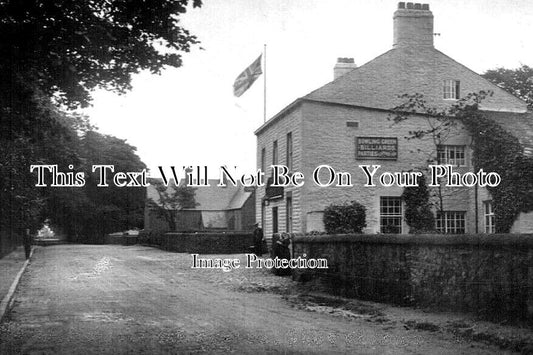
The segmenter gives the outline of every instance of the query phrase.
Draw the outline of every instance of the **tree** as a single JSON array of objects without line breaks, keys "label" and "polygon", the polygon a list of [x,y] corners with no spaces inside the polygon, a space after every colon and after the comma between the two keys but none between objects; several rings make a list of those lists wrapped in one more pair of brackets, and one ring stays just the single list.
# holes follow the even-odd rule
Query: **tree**
[{"label": "tree", "polygon": [[366,210],[364,206],[355,201],[351,201],[350,203],[345,203],[338,205],[334,204],[328,205],[324,211],[323,219],[325,228],[328,234],[362,233],[363,228],[366,227]]},{"label": "tree", "polygon": [[[24,2],[8,0],[0,2],[0,143],[3,152],[0,159],[0,229],[18,233],[29,225],[36,229],[38,219],[50,214],[55,214],[55,222],[76,233],[87,229],[91,223],[86,223],[92,214],[107,216],[107,222],[102,225],[114,226],[114,218],[123,213],[124,203],[128,205],[127,210],[138,210],[138,197],[128,197],[122,205],[110,189],[108,197],[101,193],[87,193],[86,189],[35,189],[34,176],[29,170],[30,164],[58,164],[64,170],[70,163],[78,167],[83,165],[85,151],[80,150],[81,136],[92,128],[85,118],[63,112],[65,108],[70,109],[89,105],[91,89],[101,87],[121,93],[129,89],[132,75],[142,70],[158,73],[166,66],[177,67],[181,66],[181,53],[189,51],[199,41],[179,24],[179,16],[186,12],[190,3],[195,7],[201,6],[201,0],[168,0],[140,1],[120,0],[56,1],[32,0]],[[123,225],[138,224],[138,213],[133,213]],[[99,205],[94,201],[109,198],[114,201]]]},{"label": "tree", "polygon": [[[46,191],[35,188],[35,176],[30,171],[30,166],[34,164],[56,164],[64,166],[79,163],[78,147],[79,143],[78,131],[83,131],[87,125],[86,119],[76,115],[68,115],[61,112],[46,100],[36,94],[32,95],[24,91],[20,92],[15,91],[10,94],[12,98],[11,107],[0,106],[0,145],[2,152],[0,156],[0,219],[0,230],[8,231],[20,235],[27,227],[34,231],[38,228],[41,209],[46,205],[49,196]],[[0,93],[1,98],[6,93]]]},{"label": "tree", "polygon": [[528,103],[529,109],[533,109],[533,68],[523,64],[522,66],[514,70],[511,69],[499,68],[486,71],[482,76],[513,95],[522,99]]},{"label": "tree", "polygon": [[[419,147],[416,152],[426,154],[425,162],[418,168],[424,170],[428,170],[427,164],[443,164],[440,152],[443,146],[450,137],[457,133],[460,128],[458,127],[459,120],[454,117],[467,106],[476,105],[488,95],[493,94],[482,92],[475,96],[469,94],[447,109],[439,109],[428,105],[423,95],[418,93],[412,94],[403,94],[398,96],[405,101],[392,109],[393,113],[389,117],[396,125],[414,117],[424,123],[416,125],[417,129],[409,131],[405,138],[408,140],[416,139],[421,140],[428,140],[430,144],[428,144],[429,150],[423,151]],[[434,201],[432,202],[438,213],[444,211],[444,199],[456,193],[462,193],[458,191],[443,188],[442,183],[436,188],[430,190],[430,196]]]},{"label": "tree", "polygon": [[145,193],[145,187],[119,187],[114,185],[109,176],[113,172],[107,171],[109,187],[98,187],[99,179],[99,172],[92,172],[92,165],[113,165],[115,172],[140,172],[147,167],[135,153],[136,148],[130,145],[124,140],[109,135],[105,135],[93,130],[88,130],[79,140],[79,148],[80,164],[75,167],[75,171],[82,171],[85,175],[85,185],[81,188],[48,188],[51,199],[48,207],[44,212],[48,218],[74,240],[86,242],[101,242],[106,234],[136,227],[140,228],[143,224]]},{"label": "tree", "polygon": [[25,86],[32,91],[39,90],[48,98],[54,97],[70,107],[85,106],[90,102],[90,89],[102,87],[122,93],[130,87],[131,75],[143,70],[149,70],[153,73],[159,73],[164,66],[180,67],[182,63],[180,52],[188,52],[192,45],[199,43],[196,38],[180,25],[179,16],[185,13],[190,2],[195,7],[201,6],[201,0],[165,0],[143,1],[117,0],[92,0],[82,1],[64,0],[48,1],[44,0],[18,1],[0,1],[0,77],[1,89]]},{"label": "tree", "polygon": [[150,198],[147,202],[149,208],[154,211],[167,222],[170,231],[176,231],[176,212],[188,208],[193,208],[198,205],[195,200],[195,193],[196,189],[189,186],[183,185],[172,187],[167,187],[161,180],[153,179],[149,183],[154,186],[159,198],[156,202],[154,199]]}]

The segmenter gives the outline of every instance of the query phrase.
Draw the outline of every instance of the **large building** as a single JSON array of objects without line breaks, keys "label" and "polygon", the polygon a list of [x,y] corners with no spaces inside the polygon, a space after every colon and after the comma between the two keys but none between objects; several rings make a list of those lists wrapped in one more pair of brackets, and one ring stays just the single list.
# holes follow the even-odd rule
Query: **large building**
[{"label": "large building", "polygon": [[[196,187],[194,199],[197,205],[193,208],[188,208],[173,212],[175,217],[175,225],[172,229],[176,231],[253,231],[255,222],[255,201],[254,192],[248,190],[240,184],[236,186],[229,184],[225,187],[218,187],[219,180],[209,180],[209,186]],[[145,208],[144,229],[161,232],[171,230],[168,222],[147,203]],[[154,184],[147,187],[147,201],[152,201],[160,205],[160,197]],[[170,183],[167,190],[171,195],[174,188]]]},{"label": "large building", "polygon": [[[302,232],[323,231],[323,211],[329,204],[356,201],[366,206],[367,224],[364,233],[408,233],[404,217],[404,205],[400,197],[403,191],[403,187],[364,187],[365,176],[359,165],[381,165],[379,172],[419,171],[428,166],[428,159],[439,154],[440,162],[453,165],[457,172],[472,171],[470,138],[464,128],[457,126],[437,148],[431,139],[407,139],[411,132],[427,124],[426,119],[414,117],[396,125],[391,120],[391,109],[405,102],[399,94],[423,94],[428,106],[440,109],[448,107],[467,94],[492,90],[493,95],[483,100],[479,109],[489,113],[503,127],[520,139],[527,152],[531,153],[533,146],[533,117],[525,102],[503,90],[441,52],[434,47],[433,15],[427,4],[400,3],[393,17],[394,25],[393,48],[358,68],[350,58],[340,58],[334,69],[334,80],[292,103],[256,130],[258,167],[271,176],[271,165],[280,164],[288,166],[291,172],[303,172],[306,181],[302,187],[291,186],[283,188],[259,187],[256,192],[256,220],[262,225],[267,237],[276,232]],[[443,192],[442,210],[437,219],[437,229],[444,233],[490,233],[494,231],[494,217],[490,195],[485,188],[450,188]],[[310,179],[315,169],[322,165],[329,165],[337,172],[349,172],[353,181],[351,187],[320,187]],[[533,214],[522,214],[514,224],[512,232],[533,232]]]}]

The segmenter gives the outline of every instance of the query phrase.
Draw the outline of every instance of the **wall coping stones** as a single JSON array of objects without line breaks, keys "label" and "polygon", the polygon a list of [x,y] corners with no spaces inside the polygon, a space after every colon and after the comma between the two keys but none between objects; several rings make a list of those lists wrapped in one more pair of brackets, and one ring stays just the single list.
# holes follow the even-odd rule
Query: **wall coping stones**
[{"label": "wall coping stones", "polygon": [[484,246],[509,247],[520,248],[533,248],[533,234],[467,234],[455,235],[433,234],[372,234],[345,234],[343,235],[327,235],[297,236],[293,239],[294,243],[343,243],[366,244],[404,244],[427,245],[461,245]]}]

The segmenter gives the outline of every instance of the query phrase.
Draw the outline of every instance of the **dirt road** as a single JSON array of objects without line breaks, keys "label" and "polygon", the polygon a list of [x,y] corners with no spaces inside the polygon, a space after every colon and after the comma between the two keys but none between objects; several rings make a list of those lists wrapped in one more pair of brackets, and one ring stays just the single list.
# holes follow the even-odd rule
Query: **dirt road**
[{"label": "dirt road", "polygon": [[192,255],[170,253],[146,247],[64,245],[37,249],[17,292],[14,306],[7,320],[0,327],[0,353],[56,354],[121,353],[276,353],[425,354],[489,353],[498,350],[481,344],[471,344],[439,334],[408,330],[401,327],[385,327],[377,322],[369,322],[363,318],[349,318],[302,310],[276,293],[263,291],[291,288],[291,279],[275,277],[265,270],[241,269],[231,271],[191,269]]}]

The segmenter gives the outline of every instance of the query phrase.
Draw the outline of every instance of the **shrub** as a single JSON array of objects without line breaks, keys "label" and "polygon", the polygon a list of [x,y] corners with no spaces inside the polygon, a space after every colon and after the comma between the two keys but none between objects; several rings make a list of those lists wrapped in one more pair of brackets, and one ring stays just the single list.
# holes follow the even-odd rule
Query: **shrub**
[{"label": "shrub", "polygon": [[425,175],[420,176],[418,186],[414,187],[406,187],[403,192],[402,197],[405,203],[405,219],[410,228],[409,233],[413,234],[420,233],[427,233],[435,231],[435,220],[429,200],[430,194],[426,182]]},{"label": "shrub", "polygon": [[364,206],[355,201],[348,203],[346,202],[340,205],[331,204],[325,209],[323,218],[325,229],[328,234],[339,234],[358,233],[362,233],[362,229],[366,226],[366,210]]}]

